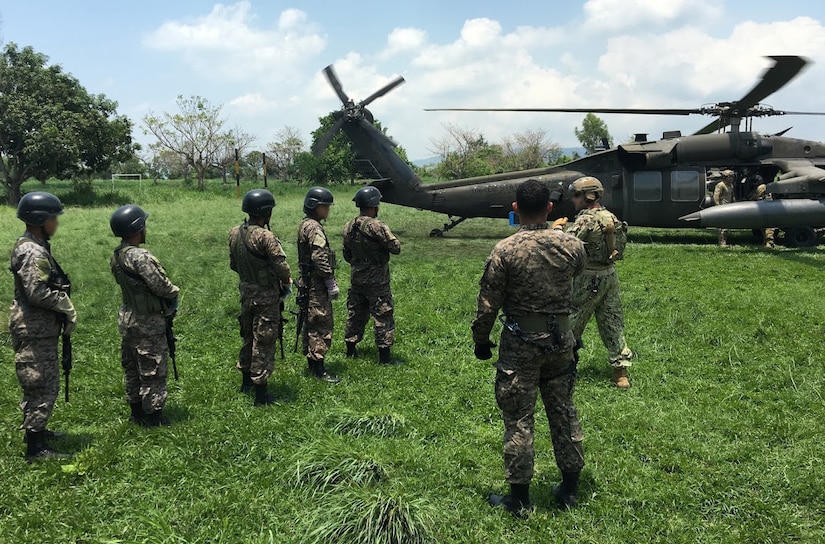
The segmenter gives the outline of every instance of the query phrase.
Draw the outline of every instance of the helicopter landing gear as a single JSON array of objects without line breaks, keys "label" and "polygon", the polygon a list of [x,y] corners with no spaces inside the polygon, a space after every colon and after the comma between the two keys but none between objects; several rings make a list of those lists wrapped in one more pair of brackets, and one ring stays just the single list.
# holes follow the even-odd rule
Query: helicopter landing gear
[{"label": "helicopter landing gear", "polygon": [[785,245],[788,247],[811,247],[817,245],[819,236],[817,230],[811,227],[793,227],[785,230],[784,236],[785,240]]},{"label": "helicopter landing gear", "polygon": [[454,228],[468,218],[462,217],[454,219],[452,216],[448,216],[450,222],[443,225],[442,229],[433,229],[429,234],[430,237],[436,237],[438,238],[443,237],[444,233]]}]

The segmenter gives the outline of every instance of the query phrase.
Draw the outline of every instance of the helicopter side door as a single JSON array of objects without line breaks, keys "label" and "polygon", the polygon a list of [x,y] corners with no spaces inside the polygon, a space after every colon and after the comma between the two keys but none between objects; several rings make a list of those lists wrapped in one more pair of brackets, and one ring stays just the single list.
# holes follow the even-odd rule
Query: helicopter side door
[{"label": "helicopter side door", "polygon": [[706,174],[705,167],[679,166],[661,170],[640,170],[634,171],[624,170],[624,218],[630,225],[656,227],[685,227],[684,223],[677,218],[698,210],[705,196]]}]

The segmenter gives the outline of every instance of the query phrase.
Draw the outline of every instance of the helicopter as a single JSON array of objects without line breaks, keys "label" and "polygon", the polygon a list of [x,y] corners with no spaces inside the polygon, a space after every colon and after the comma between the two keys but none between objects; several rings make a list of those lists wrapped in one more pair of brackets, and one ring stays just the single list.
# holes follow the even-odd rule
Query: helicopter
[{"label": "helicopter", "polygon": [[[570,183],[582,176],[598,177],[605,189],[601,202],[630,226],[677,228],[714,227],[753,229],[772,227],[783,229],[787,246],[815,246],[821,227],[825,226],[825,143],[784,137],[786,130],[774,135],[758,134],[751,125],[754,118],[778,115],[825,115],[825,112],[780,111],[759,103],[788,83],[809,63],[799,56],[771,56],[773,63],[749,92],[737,102],[723,102],[695,109],[555,108],[480,109],[458,108],[432,108],[424,111],[491,111],[601,113],[631,113],[647,115],[710,115],[716,118],[694,134],[683,136],[680,131],[668,131],[658,140],[649,140],[645,134],[637,134],[634,142],[595,152],[562,165],[434,183],[424,184],[411,167],[392,150],[397,144],[373,125],[373,116],[366,106],[405,82],[400,75],[358,104],[347,96],[331,64],[323,72],[344,106],[333,114],[335,123],[317,140],[311,151],[320,154],[340,129],[346,134],[356,153],[360,173],[382,192],[384,202],[447,214],[448,222],[430,232],[431,237],[440,237],[469,218],[509,218],[517,186],[527,179],[537,179],[562,195],[549,220],[576,214],[570,198]],[[713,208],[708,189],[721,169],[733,169],[741,183],[737,183],[738,200],[743,199],[750,179],[774,180],[766,185],[772,200],[741,201]]]}]

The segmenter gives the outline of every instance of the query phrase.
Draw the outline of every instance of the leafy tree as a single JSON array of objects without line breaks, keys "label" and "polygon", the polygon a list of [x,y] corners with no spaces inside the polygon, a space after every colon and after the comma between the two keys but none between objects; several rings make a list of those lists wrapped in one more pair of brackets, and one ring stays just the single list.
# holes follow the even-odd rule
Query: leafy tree
[{"label": "leafy tree", "polygon": [[14,43],[8,43],[0,56],[0,171],[9,204],[16,204],[21,196],[21,184],[30,176],[42,181],[52,176],[68,177],[106,170],[113,162],[126,161],[135,153],[131,138],[132,125],[129,119],[116,113],[117,103],[101,95],[89,94],[74,77],[63,72],[61,67],[56,65],[47,66],[48,57],[28,47],[21,49]]},{"label": "leafy tree", "polygon": [[588,154],[593,153],[595,150],[603,145],[603,140],[607,140],[609,148],[613,146],[613,139],[608,130],[606,123],[601,119],[592,113],[588,113],[583,120],[581,129],[574,128],[575,135]]},{"label": "leafy tree", "polygon": [[435,170],[435,174],[439,177],[447,179],[456,179],[493,174],[500,168],[503,153],[501,146],[491,146],[482,133],[448,123],[443,125],[446,133],[439,139],[431,139],[432,146],[429,151],[437,154],[441,159]]},{"label": "leafy tree", "polygon": [[196,171],[199,189],[203,191],[205,173],[226,149],[231,137],[222,129],[226,121],[221,115],[222,105],[214,106],[205,98],[194,95],[188,98],[178,95],[176,102],[179,111],[175,113],[164,112],[158,115],[151,112],[143,118],[144,132],[155,136],[159,145],[182,157],[185,163]]},{"label": "leafy tree", "polygon": [[275,134],[275,141],[268,143],[267,154],[267,164],[268,170],[276,177],[284,181],[288,181],[294,177],[298,172],[296,160],[297,155],[305,150],[305,145],[298,129],[290,126],[286,126]]}]

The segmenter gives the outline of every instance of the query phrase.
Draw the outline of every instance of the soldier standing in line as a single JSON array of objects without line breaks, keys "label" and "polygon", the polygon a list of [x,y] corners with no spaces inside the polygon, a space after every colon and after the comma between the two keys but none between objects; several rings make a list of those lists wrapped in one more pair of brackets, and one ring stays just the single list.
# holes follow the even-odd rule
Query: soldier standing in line
[{"label": "soldier standing in line", "polygon": [[297,244],[300,273],[298,282],[299,294],[298,301],[305,314],[306,321],[303,328],[303,351],[306,356],[310,373],[319,379],[332,383],[339,383],[341,379],[330,373],[325,366],[325,357],[331,345],[334,327],[332,301],[337,299],[340,293],[334,274],[335,258],[321,222],[327,218],[334,199],[331,191],[320,187],[313,187],[306,193],[303,208],[305,216],[299,228]]},{"label": "soldier standing in line", "polygon": [[401,249],[400,243],[387,225],[377,219],[381,194],[377,187],[368,186],[358,190],[353,199],[361,214],[348,222],[344,228],[343,257],[351,266],[351,287],[348,293],[347,304],[348,313],[345,327],[346,357],[357,357],[356,345],[362,340],[366,325],[371,314],[374,320],[375,341],[379,351],[379,364],[400,364],[390,355],[395,336],[394,307],[390,285],[389,254],[398,255]]},{"label": "soldier standing in line", "polygon": [[[753,188],[748,197],[748,199],[753,201],[772,200],[771,194],[767,192],[767,187],[761,175],[757,174],[750,178],[751,185]],[[762,235],[764,247],[771,249],[775,248],[775,237],[777,229],[772,227],[768,227],[763,229],[762,230]]]},{"label": "soldier standing in line", "polygon": [[[734,202],[734,173],[731,169],[724,169],[721,173],[722,180],[716,184],[713,195],[713,199],[714,205],[722,205]],[[727,241],[728,229],[724,228],[719,228],[718,245],[721,247],[728,247]]]},{"label": "soldier standing in line", "polygon": [[137,205],[125,205],[114,212],[110,219],[110,226],[114,235],[121,238],[121,242],[115,250],[110,262],[112,274],[121,289],[123,302],[118,311],[118,326],[121,337],[121,363],[124,370],[126,398],[131,408],[130,421],[146,427],[154,427],[171,424],[162,411],[166,403],[169,348],[165,334],[167,317],[173,317],[177,311],[179,288],[171,283],[159,261],[147,250],[138,246],[146,242],[146,222],[148,214]]},{"label": "soldier standing in line", "polygon": [[576,338],[580,339],[590,318],[595,314],[599,334],[607,350],[612,371],[612,383],[620,389],[628,389],[630,385],[627,372],[632,363],[633,352],[628,348],[623,332],[623,313],[620,295],[620,285],[614,262],[621,257],[617,244],[618,230],[624,228],[615,215],[601,205],[600,198],[604,191],[601,183],[597,178],[586,176],[575,180],[571,185],[572,199],[578,213],[572,226],[566,231],[584,242],[588,260],[584,270],[573,282],[573,303],[572,328]]},{"label": "soldier standing in line", "polygon": [[536,180],[529,180],[519,185],[513,207],[520,219],[521,226],[518,232],[496,244],[487,261],[480,283],[477,313],[472,325],[475,356],[483,361],[492,358],[489,336],[500,308],[504,327],[501,334],[495,385],[496,400],[503,413],[505,427],[503,452],[506,478],[511,487],[508,495],[492,495],[487,501],[493,506],[501,506],[517,517],[530,510],[529,486],[534,470],[534,416],[537,392],[541,393],[550,428],[556,462],[562,474],[562,483],[552,489],[559,506],[569,508],[577,504],[579,474],[584,464],[581,428],[572,398],[576,376],[575,338],[570,328],[572,278],[582,271],[586,257],[583,243],[574,236],[549,227],[546,219],[553,207],[548,186]]},{"label": "soldier standing in line", "polygon": [[274,404],[274,398],[267,388],[267,382],[274,369],[274,360],[278,329],[281,325],[280,303],[291,291],[291,274],[280,241],[268,228],[275,202],[274,196],[268,190],[256,189],[246,193],[242,202],[242,210],[250,217],[240,225],[232,228],[229,237],[230,268],[239,274],[240,282],[241,313],[239,317],[240,332],[243,342],[239,354],[237,367],[242,374],[241,392],[248,392],[255,388],[255,406]]},{"label": "soldier standing in line", "polygon": [[26,231],[17,241],[11,253],[10,269],[14,276],[14,296],[9,313],[9,325],[15,357],[16,374],[23,393],[20,407],[23,413],[21,429],[25,430],[26,461],[69,457],[54,452],[46,442],[46,438],[61,438],[63,434],[47,430],[47,423],[52,413],[59,389],[60,379],[58,360],[58,342],[61,331],[66,338],[75,331],[77,314],[69,296],[69,279],[51,254],[49,240],[59,228],[57,216],[63,213],[63,205],[56,196],[45,192],[32,192],[23,196],[18,204],[17,217],[26,224]]}]

